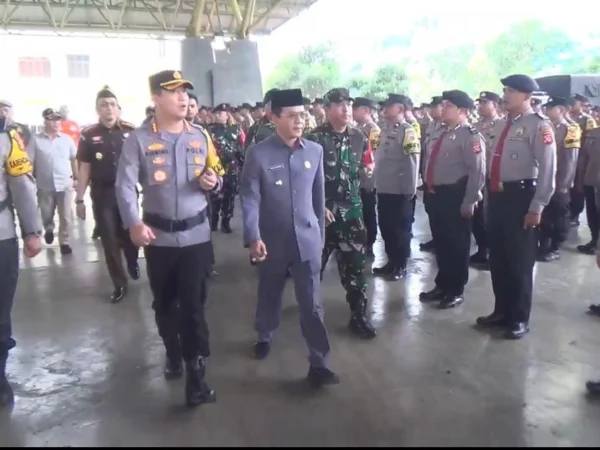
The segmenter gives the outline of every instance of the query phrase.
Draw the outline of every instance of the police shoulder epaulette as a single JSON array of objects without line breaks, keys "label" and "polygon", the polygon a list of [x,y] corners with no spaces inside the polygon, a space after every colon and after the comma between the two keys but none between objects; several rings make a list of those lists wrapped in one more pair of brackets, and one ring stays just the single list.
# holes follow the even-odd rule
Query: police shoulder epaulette
[{"label": "police shoulder epaulette", "polygon": [[135,125],[129,122],[121,120],[120,122],[119,122],[121,126],[133,129],[137,128],[136,127]]},{"label": "police shoulder epaulette", "polygon": [[467,127],[472,135],[475,135],[479,133],[479,132],[476,128],[476,127],[471,124],[470,123]]},{"label": "police shoulder epaulette", "polygon": [[543,120],[549,120],[549,118],[545,115],[540,112],[536,111],[535,114],[537,117]]},{"label": "police shoulder epaulette", "polygon": [[90,124],[92,125],[88,125],[81,128],[81,134],[89,132],[96,128],[99,125],[97,124]]}]

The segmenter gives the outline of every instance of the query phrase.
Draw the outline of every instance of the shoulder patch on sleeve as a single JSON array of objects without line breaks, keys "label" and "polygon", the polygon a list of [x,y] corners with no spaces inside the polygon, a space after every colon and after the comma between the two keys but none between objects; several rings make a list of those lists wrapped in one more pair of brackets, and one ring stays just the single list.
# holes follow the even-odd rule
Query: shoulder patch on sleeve
[{"label": "shoulder patch on sleeve", "polygon": [[554,143],[554,133],[550,124],[545,123],[541,125],[540,130],[540,134],[544,145],[550,145]]},{"label": "shoulder patch on sleeve", "polygon": [[564,142],[564,147],[568,149],[579,148],[581,147],[581,131],[580,127],[572,125],[567,125],[567,131]]},{"label": "shoulder patch on sleeve", "polygon": [[402,144],[404,152],[407,155],[420,153],[420,142],[417,134],[414,128],[412,126],[405,129],[404,139]]},{"label": "shoulder patch on sleeve", "polygon": [[597,124],[594,118],[590,117],[588,117],[586,121],[586,131],[592,130],[593,129],[597,127]]},{"label": "shoulder patch on sleeve", "polygon": [[482,144],[483,139],[481,135],[477,132],[478,133],[471,133],[471,144],[473,152],[473,153],[477,154],[481,153],[482,149],[481,142]]},{"label": "shoulder patch on sleeve", "polygon": [[374,150],[378,147],[379,143],[380,133],[381,135],[381,130],[377,127],[373,127],[370,131],[368,138],[369,142],[370,143],[373,150]]},{"label": "shoulder patch on sleeve", "polygon": [[213,169],[218,176],[224,177],[225,171],[218,156],[212,139],[207,131],[201,128],[200,130],[206,139],[208,148],[207,150],[206,163],[206,167]]},{"label": "shoulder patch on sleeve", "polygon": [[31,162],[25,150],[25,147],[21,138],[16,130],[11,130],[8,134],[11,145],[11,150],[6,162],[6,172],[11,176],[16,177],[28,174],[30,174],[33,170]]}]

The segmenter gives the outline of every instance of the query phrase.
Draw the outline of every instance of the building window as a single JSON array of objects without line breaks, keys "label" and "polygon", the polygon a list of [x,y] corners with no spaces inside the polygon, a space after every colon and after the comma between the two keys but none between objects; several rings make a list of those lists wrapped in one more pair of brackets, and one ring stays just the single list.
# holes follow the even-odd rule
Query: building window
[{"label": "building window", "polygon": [[51,65],[50,60],[47,58],[23,57],[25,58],[19,58],[19,75],[22,77],[26,77],[51,78]]},{"label": "building window", "polygon": [[89,55],[67,55],[68,73],[68,77],[73,78],[89,78],[90,74],[89,65]]}]

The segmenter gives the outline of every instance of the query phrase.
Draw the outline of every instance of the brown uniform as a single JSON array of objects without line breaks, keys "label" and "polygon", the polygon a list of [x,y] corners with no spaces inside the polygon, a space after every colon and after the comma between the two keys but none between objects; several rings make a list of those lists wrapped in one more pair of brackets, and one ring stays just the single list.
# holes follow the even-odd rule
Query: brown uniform
[{"label": "brown uniform", "polygon": [[82,130],[77,157],[78,161],[90,164],[90,181],[92,206],[97,227],[104,250],[107,267],[115,288],[121,288],[126,287],[128,281],[121,254],[122,247],[129,270],[133,277],[138,278],[134,274],[137,270],[138,248],[133,245],[123,225],[116,201],[115,188],[117,164],[120,156],[123,142],[135,127],[130,123],[119,121],[113,128],[109,129],[99,123],[90,126]]}]

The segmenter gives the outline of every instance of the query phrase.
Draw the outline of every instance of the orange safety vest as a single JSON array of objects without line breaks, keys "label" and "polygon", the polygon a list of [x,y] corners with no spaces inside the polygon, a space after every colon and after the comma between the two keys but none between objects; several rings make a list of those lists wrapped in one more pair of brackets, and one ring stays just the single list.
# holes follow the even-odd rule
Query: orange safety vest
[{"label": "orange safety vest", "polygon": [[81,132],[79,125],[75,122],[69,119],[61,121],[61,132],[71,137],[77,147],[80,140]]}]

